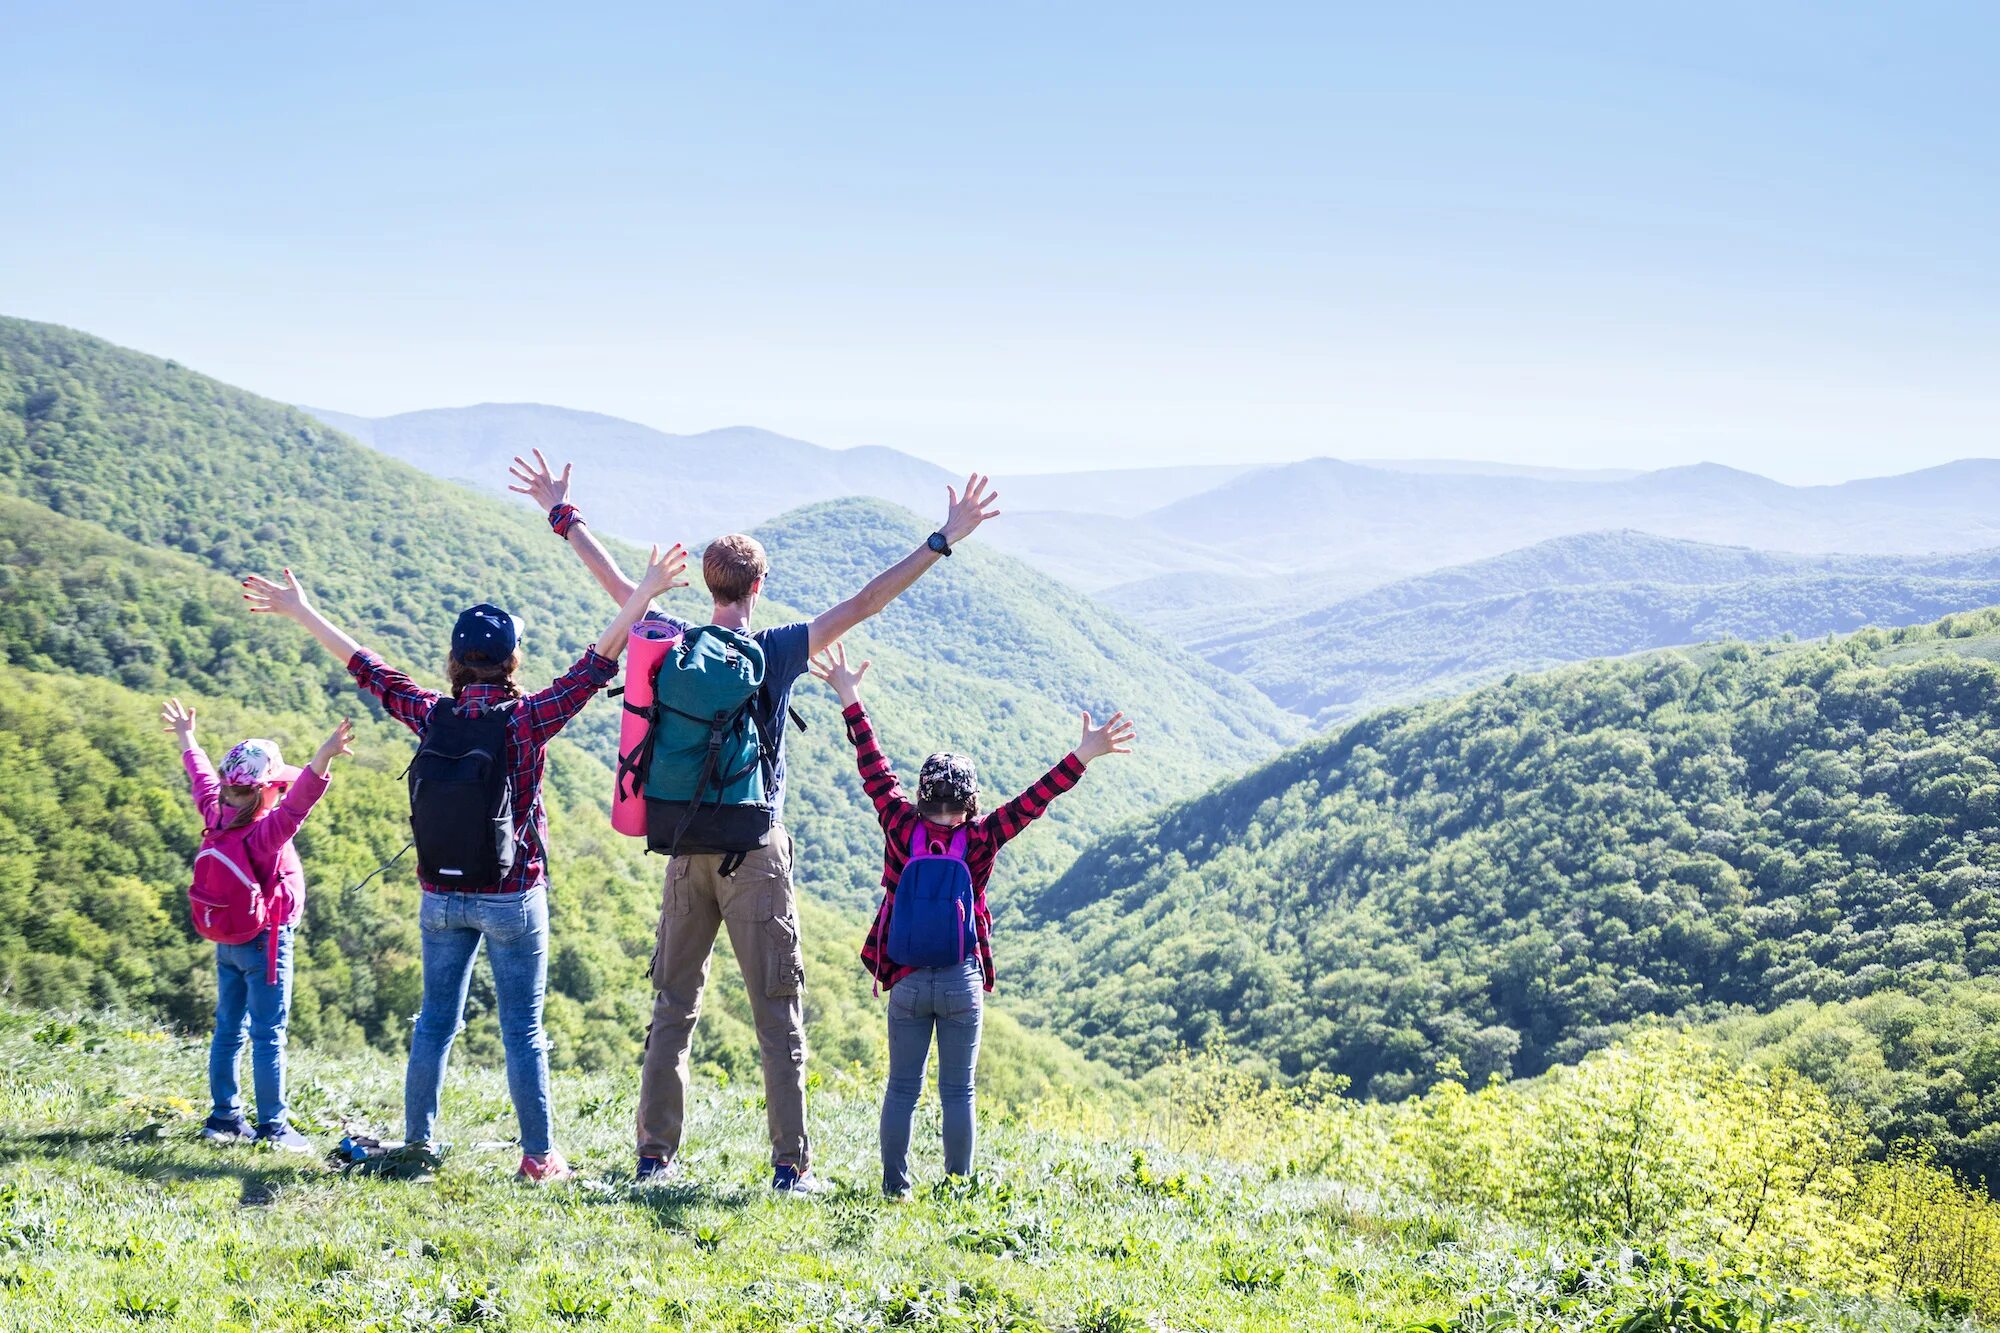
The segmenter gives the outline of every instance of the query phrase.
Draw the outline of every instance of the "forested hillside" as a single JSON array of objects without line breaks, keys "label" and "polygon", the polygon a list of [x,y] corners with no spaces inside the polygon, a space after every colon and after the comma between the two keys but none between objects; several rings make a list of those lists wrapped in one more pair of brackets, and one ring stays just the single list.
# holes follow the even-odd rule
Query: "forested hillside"
[{"label": "forested hillside", "polygon": [[1673,652],[1516,678],[1459,699],[1381,712],[1097,844],[1022,915],[1043,925],[1031,950],[1037,993],[1059,1029],[1128,1069],[1148,1066],[1177,1045],[1228,1039],[1286,1073],[1328,1069],[1383,1097],[1426,1084],[1447,1057],[1474,1077],[1535,1071],[1603,1044],[1611,1026],[1641,1017],[1862,996],[1886,984],[1955,980],[2000,963],[2000,671],[1990,662],[2000,618],[1987,612],[1922,629],[1863,633],[1836,644]]},{"label": "forested hillside", "polygon": [[1967,980],[1910,985],[1896,983],[1852,999],[1826,1002],[1794,1001],[1765,1014],[1736,1014],[1706,1027],[1701,1035],[1735,1056],[1748,1056],[1764,1066],[1797,1069],[1861,1115],[1879,1149],[1914,1140],[1934,1149],[1940,1159],[1969,1178],[2000,1187],[2000,978],[1987,973]]},{"label": "forested hillside", "polygon": [[1307,588],[1287,608],[1269,604],[1261,616],[1220,618],[1190,638],[1190,646],[1220,667],[1254,684],[1281,705],[1324,726],[1387,703],[1461,691],[1513,671],[1725,638],[1816,637],[1870,626],[1899,627],[2000,601],[2000,550],[1937,556],[1797,555],[1615,532],[1560,538],[1485,561],[1439,571],[1315,605]]},{"label": "forested hillside", "polygon": [[[422,678],[436,681],[451,618],[464,603],[490,596],[524,615],[530,678],[562,665],[610,619],[611,604],[538,520],[370,454],[298,414],[159,361],[44,325],[0,321],[0,485],[20,494],[0,501],[0,651],[12,666],[6,821],[8,893],[18,897],[59,882],[51,912],[15,912],[0,943],[0,968],[11,991],[42,1003],[129,1002],[188,1017],[206,1003],[178,896],[193,832],[180,813],[176,759],[149,719],[163,691],[196,696],[220,719],[267,731],[302,751],[342,712],[374,715],[337,666],[296,630],[243,612],[234,579],[247,569],[298,568],[328,611]],[[597,702],[551,753],[558,944],[550,1022],[570,1056],[626,1059],[642,1031],[643,982],[660,867],[603,827],[614,706]],[[401,1043],[414,941],[413,882],[401,867],[339,910],[338,892],[402,843],[401,791],[356,772],[347,811],[318,820],[308,870],[316,881],[315,987],[304,1029],[329,1042]],[[832,705],[806,693],[800,703],[816,724],[798,746],[795,811],[815,975],[816,1037],[834,1058],[860,1058],[879,1040],[858,962],[859,906],[873,898],[880,849]],[[1192,790],[1223,764],[1202,750],[1177,752],[1164,735],[1153,763],[1031,834],[1013,868],[1022,874],[1058,868],[1095,822],[1112,820],[1155,791]],[[967,671],[932,693],[882,699],[884,732],[909,748],[967,718],[1006,712],[1012,697]],[[995,777],[1038,772],[1073,742],[1067,717],[1024,708],[1033,726],[981,730]],[[412,743],[400,727],[364,726],[364,770],[399,773]],[[103,833],[114,807],[172,821],[132,842]],[[748,1055],[748,1030],[730,1027],[724,999],[708,1054],[719,1061]],[[883,650],[884,680],[926,675],[914,657]],[[131,975],[96,965],[115,939]],[[92,889],[107,874],[123,886],[115,895]],[[146,693],[108,692],[88,676]],[[1038,1058],[1066,1059],[1037,1038]]]},{"label": "forested hillside", "polygon": [[[479,599],[495,600],[525,618],[528,675],[546,675],[568,664],[612,614],[609,601],[534,514],[442,482],[358,447],[307,416],[163,361],[54,326],[0,319],[0,488],[136,541],[144,551],[176,550],[225,575],[295,566],[324,606],[368,643],[420,674],[436,674],[456,610]],[[1010,856],[1009,869],[1027,878],[1052,872],[1094,834],[1153,802],[1186,794],[1276,748],[1291,723],[1260,697],[1195,660],[1160,647],[1021,565],[973,545],[919,586],[927,606],[951,606],[950,632],[908,632],[878,653],[868,631],[854,645],[879,659],[876,698],[886,740],[906,763],[945,743],[962,744],[983,760],[995,788],[1028,783],[1073,744],[1074,707],[1114,702],[1137,713],[1154,742],[1099,784],[1093,799],[1066,802]],[[796,740],[794,817],[818,894],[851,908],[873,899],[880,847],[829,697],[808,688],[799,698],[813,730]],[[879,504],[852,500],[765,529],[779,567],[759,623],[778,622],[844,597],[929,530],[921,522]],[[114,595],[74,574],[55,586],[44,572],[42,584],[92,609],[43,615],[43,624],[103,624],[115,640]],[[614,709],[591,707],[571,733],[600,758],[609,758]],[[286,660],[311,664],[309,643],[268,627]],[[24,545],[48,547],[27,511],[13,511]],[[691,591],[671,604],[686,615],[706,608]],[[340,673],[301,669],[341,692]],[[297,690],[272,702],[304,707]]]},{"label": "forested hillside", "polygon": [[[0,984],[17,1003],[64,1009],[85,1005],[151,1012],[199,1030],[214,1005],[213,951],[188,930],[184,893],[199,834],[173,744],[157,727],[158,698],[101,681],[0,667]],[[310,882],[293,1011],[294,1034],[326,1050],[404,1049],[420,993],[417,889],[405,867],[360,885],[408,836],[402,771],[410,749],[400,726],[364,719],[354,760],[339,763],[335,784],[297,840]],[[561,741],[551,748],[546,793],[552,831],[552,948],[546,1021],[557,1067],[626,1068],[635,1060],[651,1001],[644,977],[659,902],[658,863],[609,830],[602,805],[610,774],[596,759]],[[883,1059],[882,1023],[866,977],[854,962],[862,924],[808,897],[800,904],[808,967],[808,1027],[817,1055],[836,1066],[878,1067]],[[1009,1014],[997,1013],[988,1033],[995,1092],[1005,1101],[1025,1100],[1059,1087],[1101,1087],[1111,1082],[1044,1033],[1025,1033]],[[245,707],[230,696],[199,697],[171,678],[166,684],[200,707],[205,741],[216,753],[245,734],[272,735],[295,756],[311,749],[326,720]],[[723,971],[706,1005],[695,1059],[731,1077],[755,1077],[755,1041],[741,987]],[[474,1060],[499,1058],[489,977],[477,975],[464,1049]]]}]

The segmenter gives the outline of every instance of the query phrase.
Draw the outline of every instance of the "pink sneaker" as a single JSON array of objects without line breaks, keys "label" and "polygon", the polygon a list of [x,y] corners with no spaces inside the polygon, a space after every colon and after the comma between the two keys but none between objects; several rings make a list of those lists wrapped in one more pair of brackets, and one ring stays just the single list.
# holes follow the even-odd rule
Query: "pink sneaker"
[{"label": "pink sneaker", "polygon": [[517,1179],[536,1184],[550,1184],[572,1179],[575,1173],[560,1153],[553,1151],[544,1156],[524,1155],[517,1170]]}]

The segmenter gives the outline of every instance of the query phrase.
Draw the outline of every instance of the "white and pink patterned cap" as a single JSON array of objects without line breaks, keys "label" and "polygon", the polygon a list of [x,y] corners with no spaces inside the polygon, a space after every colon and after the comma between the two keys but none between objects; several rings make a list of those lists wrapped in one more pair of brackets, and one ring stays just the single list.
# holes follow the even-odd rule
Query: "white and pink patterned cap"
[{"label": "white and pink patterned cap", "polygon": [[279,747],[275,741],[262,738],[250,738],[240,742],[227,753],[218,769],[221,780],[229,785],[260,786],[270,783],[289,783],[297,777],[299,770],[284,764]]}]

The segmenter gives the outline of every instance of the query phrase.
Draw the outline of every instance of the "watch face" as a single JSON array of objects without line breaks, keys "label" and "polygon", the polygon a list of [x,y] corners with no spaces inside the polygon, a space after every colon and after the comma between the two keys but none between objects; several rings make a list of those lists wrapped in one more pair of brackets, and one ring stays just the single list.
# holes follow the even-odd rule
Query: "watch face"
[{"label": "watch face", "polygon": [[948,548],[948,544],[941,532],[935,532],[928,537],[928,547],[935,552],[944,553]]}]

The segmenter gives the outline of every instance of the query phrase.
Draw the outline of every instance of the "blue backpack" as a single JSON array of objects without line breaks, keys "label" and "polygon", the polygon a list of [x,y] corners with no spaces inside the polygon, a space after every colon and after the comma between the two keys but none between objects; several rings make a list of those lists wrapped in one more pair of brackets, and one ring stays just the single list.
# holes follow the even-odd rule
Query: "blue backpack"
[{"label": "blue backpack", "polygon": [[970,958],[975,936],[973,880],[966,860],[967,830],[962,826],[955,831],[948,847],[930,839],[925,824],[919,820],[911,836],[909,857],[896,884],[888,930],[887,956],[896,965],[915,968],[955,966]]}]

